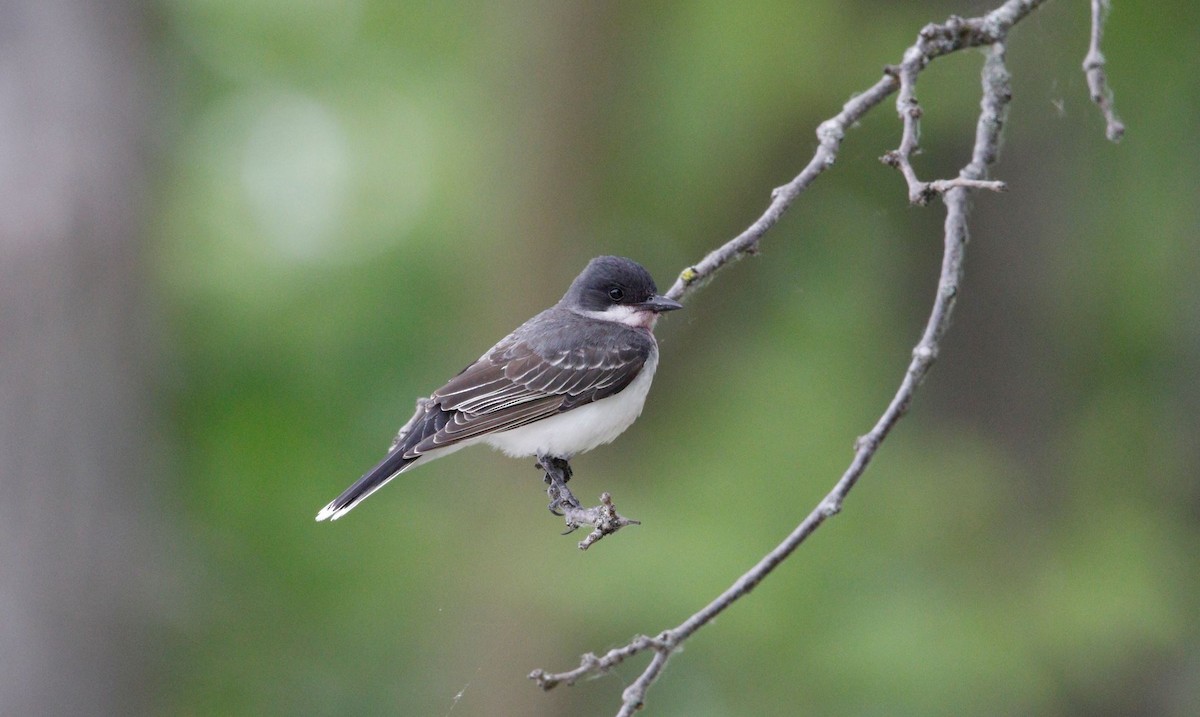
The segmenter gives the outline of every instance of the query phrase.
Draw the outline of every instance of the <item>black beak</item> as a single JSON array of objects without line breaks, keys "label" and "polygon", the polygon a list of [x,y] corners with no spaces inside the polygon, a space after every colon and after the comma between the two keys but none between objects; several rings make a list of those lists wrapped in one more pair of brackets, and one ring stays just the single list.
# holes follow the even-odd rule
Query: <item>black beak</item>
[{"label": "black beak", "polygon": [[640,309],[651,311],[655,313],[659,313],[681,309],[684,306],[678,302],[661,295],[655,295],[637,305]]}]

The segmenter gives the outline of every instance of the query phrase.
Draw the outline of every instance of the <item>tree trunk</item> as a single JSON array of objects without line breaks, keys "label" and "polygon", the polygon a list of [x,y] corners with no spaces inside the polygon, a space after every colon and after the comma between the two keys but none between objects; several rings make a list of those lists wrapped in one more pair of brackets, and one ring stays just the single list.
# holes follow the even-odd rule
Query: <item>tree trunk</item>
[{"label": "tree trunk", "polygon": [[126,714],[146,711],[151,660],[152,586],[161,531],[156,528],[155,487],[165,479],[149,466],[154,441],[148,373],[155,361],[148,341],[145,282],[140,237],[149,96],[144,7],[132,1],[0,0],[0,293],[0,619],[0,715]]}]

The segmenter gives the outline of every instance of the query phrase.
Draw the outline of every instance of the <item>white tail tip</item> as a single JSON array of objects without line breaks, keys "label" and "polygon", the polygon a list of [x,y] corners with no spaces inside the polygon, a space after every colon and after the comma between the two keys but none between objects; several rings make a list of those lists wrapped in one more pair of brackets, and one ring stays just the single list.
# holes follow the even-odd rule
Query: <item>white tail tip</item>
[{"label": "white tail tip", "polygon": [[319,511],[315,519],[316,521],[335,520],[345,513],[346,509],[339,510],[334,507],[336,501],[330,503]]}]

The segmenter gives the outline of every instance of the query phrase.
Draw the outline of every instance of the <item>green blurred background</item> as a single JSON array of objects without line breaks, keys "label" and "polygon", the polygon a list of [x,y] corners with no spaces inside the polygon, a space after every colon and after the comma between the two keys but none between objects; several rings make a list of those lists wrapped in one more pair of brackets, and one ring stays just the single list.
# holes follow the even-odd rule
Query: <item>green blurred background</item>
[{"label": "green blurred background", "polygon": [[[116,148],[116,159],[64,158],[64,177],[91,176],[104,201],[49,193],[71,220],[45,255],[9,221],[8,324],[0,323],[7,405],[5,538],[0,713],[20,714],[305,715],[610,715],[645,657],[612,675],[543,695],[525,676],[533,668],[562,670],[637,633],[672,627],[717,594],[786,534],[832,485],[896,388],[927,313],[940,263],[942,208],[909,208],[901,176],[876,160],[900,139],[890,101],[846,137],[838,162],[764,239],[761,255],[730,267],[658,327],[663,360],[638,429],[576,461],[575,493],[590,500],[604,490],[642,523],[581,554],[550,513],[533,465],[476,448],[404,476],[336,524],[314,523],[313,514],[380,457],[414,403],[527,317],[555,301],[589,257],[612,252],[642,261],[666,288],[679,271],[749,224],[813,153],[815,127],[897,60],[925,22],[986,11],[995,1],[404,4],[374,0],[165,0],[147,4],[15,3],[15,33],[44,48],[30,92],[63,86],[64,101],[31,108],[80,147]],[[1197,169],[1199,25],[1192,2],[1115,3],[1104,46],[1126,140],[1109,144],[1078,67],[1087,49],[1088,4],[1054,0],[1014,30],[1009,47],[1014,96],[997,175],[1010,191],[975,196],[966,282],[937,367],[842,512],[754,593],[692,639],[648,696],[651,715],[1200,715],[1200,173]],[[941,59],[922,76],[924,179],[951,175],[968,160],[977,109],[980,52]],[[117,213],[103,250],[86,226]],[[110,86],[71,82],[104,65]],[[94,446],[64,466],[43,457]],[[43,205],[7,199],[13,217]],[[53,348],[18,352],[61,333]],[[10,172],[9,187],[40,186]]]}]

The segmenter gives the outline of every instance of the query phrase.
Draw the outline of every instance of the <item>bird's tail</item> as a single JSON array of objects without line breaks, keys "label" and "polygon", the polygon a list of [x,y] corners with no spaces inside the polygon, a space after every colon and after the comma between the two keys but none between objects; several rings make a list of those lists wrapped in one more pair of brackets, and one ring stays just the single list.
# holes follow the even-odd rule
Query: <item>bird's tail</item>
[{"label": "bird's tail", "polygon": [[351,510],[359,503],[384,485],[420,457],[405,457],[403,448],[399,447],[390,452],[381,462],[365,474],[320,511],[316,517],[316,521],[335,520]]},{"label": "bird's tail", "polygon": [[410,449],[445,424],[446,413],[435,407],[426,398],[417,402],[417,411],[407,424],[402,428],[394,441],[388,454],[384,459],[322,509],[316,516],[316,521],[335,520],[351,510],[359,503],[424,456],[411,454]]}]

